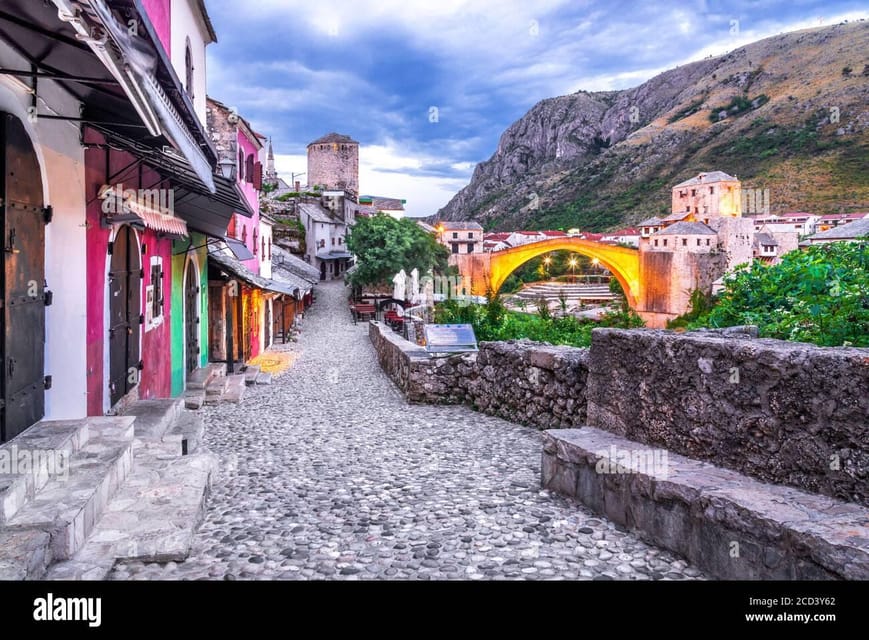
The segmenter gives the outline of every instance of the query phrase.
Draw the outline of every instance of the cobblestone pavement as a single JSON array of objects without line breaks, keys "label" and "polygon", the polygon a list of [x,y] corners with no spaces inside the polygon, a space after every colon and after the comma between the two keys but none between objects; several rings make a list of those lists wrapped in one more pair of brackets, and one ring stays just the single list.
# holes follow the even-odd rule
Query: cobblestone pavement
[{"label": "cobblestone pavement", "polygon": [[221,468],[190,558],[181,564],[131,563],[115,567],[113,579],[688,579],[702,577],[699,571],[668,552],[649,546],[574,502],[540,488],[541,433],[463,408],[408,405],[378,366],[364,323],[354,326],[347,310],[345,289],[340,282],[319,285],[317,301],[304,320],[300,342],[291,346],[299,355],[293,366],[270,386],[251,387],[240,405],[226,404],[202,409],[207,423],[206,445],[220,457]]}]

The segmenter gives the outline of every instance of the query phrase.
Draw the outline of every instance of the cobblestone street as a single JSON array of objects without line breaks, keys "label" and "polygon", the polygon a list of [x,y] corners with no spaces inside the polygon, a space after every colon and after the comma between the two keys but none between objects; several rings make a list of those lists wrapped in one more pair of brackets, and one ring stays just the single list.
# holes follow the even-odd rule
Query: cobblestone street
[{"label": "cobblestone street", "polygon": [[342,283],[324,283],[317,287],[317,300],[304,320],[300,341],[289,347],[299,355],[291,367],[270,386],[249,387],[242,403],[204,407],[202,411],[207,424],[206,446],[220,457],[220,469],[190,558],[184,563],[119,565],[113,572],[113,579],[677,579],[698,578],[701,573],[667,552],[651,547],[573,502],[540,489],[541,433],[464,408],[408,405],[379,368],[364,323],[352,324]]}]

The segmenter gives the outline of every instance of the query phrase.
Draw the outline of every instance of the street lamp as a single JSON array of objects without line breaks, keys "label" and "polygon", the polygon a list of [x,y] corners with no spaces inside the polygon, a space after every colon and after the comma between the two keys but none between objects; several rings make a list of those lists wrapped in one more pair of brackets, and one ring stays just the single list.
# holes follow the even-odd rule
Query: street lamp
[{"label": "street lamp", "polygon": [[223,157],[219,160],[218,165],[221,176],[229,180],[235,180],[236,170],[236,162],[234,158]]},{"label": "street lamp", "polygon": [[571,257],[568,263],[569,266],[571,271],[571,282],[575,284],[575,268],[577,265],[577,261],[575,257]]},{"label": "street lamp", "polygon": [[[595,274],[599,276],[598,267],[601,261],[597,258],[593,258],[591,262],[594,268]],[[599,277],[597,282],[599,285],[600,281]]]}]

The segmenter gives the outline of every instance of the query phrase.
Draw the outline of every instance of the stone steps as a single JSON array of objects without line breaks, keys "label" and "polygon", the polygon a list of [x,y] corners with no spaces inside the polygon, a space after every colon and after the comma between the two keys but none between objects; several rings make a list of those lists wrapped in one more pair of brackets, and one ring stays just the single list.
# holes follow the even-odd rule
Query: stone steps
[{"label": "stone steps", "polygon": [[225,363],[210,363],[206,366],[195,370],[188,375],[186,385],[186,389],[191,391],[196,390],[205,390],[210,382],[219,377],[225,376],[227,367]]},{"label": "stone steps", "polygon": [[163,443],[172,443],[178,455],[189,455],[194,453],[198,450],[203,438],[205,428],[203,419],[199,416],[189,411],[183,411],[175,424],[168,430],[163,439]]},{"label": "stone steps", "polygon": [[45,577],[49,580],[103,580],[108,576],[115,563],[135,560],[159,562],[182,561],[188,557],[195,533],[204,516],[212,479],[217,469],[217,458],[211,453],[201,453],[168,459],[149,453],[147,449],[156,445],[150,444],[136,453],[136,468],[109,506],[90,538],[80,551],[69,560],[52,566]]},{"label": "stone steps", "polygon": [[5,525],[10,530],[35,530],[49,533],[51,555],[54,560],[68,558],[81,548],[111,499],[125,480],[131,469],[133,444],[132,439],[119,439],[92,434],[87,445],[70,456],[68,473],[51,478]]},{"label": "stone steps", "polygon": [[139,440],[161,441],[168,428],[177,421],[183,409],[184,398],[164,399],[142,400],[129,407],[124,415],[135,417],[135,437]]},{"label": "stone steps", "polygon": [[228,376],[227,377],[226,389],[221,399],[226,402],[236,403],[240,403],[244,396],[247,384],[245,374],[237,374]]},{"label": "stone steps", "polygon": [[5,446],[29,451],[38,448],[65,454],[65,466],[52,476],[45,464],[34,473],[11,475],[0,485],[4,521],[0,524],[0,580],[45,579],[105,579],[117,561],[126,559],[181,560],[188,556],[194,533],[202,519],[213,474],[217,464],[216,457],[201,448],[205,424],[198,415],[181,409],[183,399],[141,401],[130,408],[125,416],[91,417],[83,420],[39,423]]},{"label": "stone steps", "polygon": [[789,580],[840,579],[869,580],[869,508],[780,485],[765,483],[733,471],[641,444],[592,427],[546,431],[543,449],[542,486],[575,498],[593,510],[651,542],[683,556],[709,574],[722,579],[766,579]]},{"label": "stone steps", "polygon": [[256,380],[261,370],[260,366],[253,365],[249,365],[244,369],[245,381],[246,385],[252,385],[256,384]]}]

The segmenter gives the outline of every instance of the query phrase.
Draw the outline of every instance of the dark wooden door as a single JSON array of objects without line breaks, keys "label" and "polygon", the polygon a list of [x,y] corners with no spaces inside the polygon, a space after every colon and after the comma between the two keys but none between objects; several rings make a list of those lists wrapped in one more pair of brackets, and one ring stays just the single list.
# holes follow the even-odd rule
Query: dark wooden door
[{"label": "dark wooden door", "polygon": [[109,276],[109,350],[110,368],[109,387],[111,404],[114,405],[138,384],[140,371],[139,364],[139,340],[141,321],[141,269],[139,249],[134,231],[128,226],[123,226],[119,230],[111,247],[111,264]]},{"label": "dark wooden door", "polygon": [[185,281],[185,321],[186,343],[186,367],[188,372],[192,372],[199,366],[200,346],[199,334],[200,330],[199,298],[200,290],[193,265],[189,263]]},{"label": "dark wooden door", "polygon": [[10,114],[2,113],[0,127],[0,171],[3,177],[0,183],[0,223],[4,245],[4,261],[0,297],[3,338],[0,342],[0,413],[0,441],[9,440],[42,418],[44,413],[45,280],[44,262],[45,214],[40,168],[33,146],[20,120]]}]

